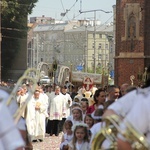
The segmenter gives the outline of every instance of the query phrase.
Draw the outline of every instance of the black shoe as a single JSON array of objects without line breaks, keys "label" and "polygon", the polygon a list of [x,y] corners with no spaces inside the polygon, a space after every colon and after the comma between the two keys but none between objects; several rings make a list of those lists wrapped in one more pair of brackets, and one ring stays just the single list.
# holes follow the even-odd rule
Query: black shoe
[{"label": "black shoe", "polygon": [[41,142],[43,142],[43,140],[41,139],[38,140]]},{"label": "black shoe", "polygon": [[59,136],[59,134],[55,134],[55,136]]},{"label": "black shoe", "polygon": [[53,134],[50,134],[51,137]]},{"label": "black shoe", "polygon": [[32,142],[39,142],[36,140],[32,140]]}]

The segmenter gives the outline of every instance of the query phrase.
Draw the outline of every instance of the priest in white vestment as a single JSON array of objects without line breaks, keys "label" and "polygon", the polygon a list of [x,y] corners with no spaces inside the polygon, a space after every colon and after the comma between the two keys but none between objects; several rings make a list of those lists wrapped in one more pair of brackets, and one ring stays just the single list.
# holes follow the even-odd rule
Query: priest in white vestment
[{"label": "priest in white vestment", "polygon": [[61,89],[61,93],[63,94],[64,98],[64,107],[65,105],[64,112],[65,112],[61,122],[60,123],[60,131],[63,131],[63,125],[66,119],[67,118],[71,115],[71,111],[70,110],[72,103],[72,99],[70,95],[70,94],[67,93],[67,89],[68,91],[67,86],[63,86]]},{"label": "priest in white vestment", "polygon": [[56,137],[57,136],[59,135],[59,124],[62,119],[62,118],[65,114],[65,101],[64,97],[61,93],[60,91],[60,87],[58,86],[55,87],[55,92],[53,92],[49,95],[49,99],[48,114],[49,112],[48,123],[46,128],[46,132],[50,134],[51,137],[54,133]]},{"label": "priest in white vestment", "polygon": [[44,96],[40,96],[40,90],[38,90],[40,89],[36,90],[33,97],[29,102],[27,106],[27,115],[26,120],[27,128],[29,135],[30,136],[32,141],[37,141],[38,139],[41,143],[43,141],[45,134],[45,123],[46,113],[45,113],[47,110],[47,103],[43,97]]}]

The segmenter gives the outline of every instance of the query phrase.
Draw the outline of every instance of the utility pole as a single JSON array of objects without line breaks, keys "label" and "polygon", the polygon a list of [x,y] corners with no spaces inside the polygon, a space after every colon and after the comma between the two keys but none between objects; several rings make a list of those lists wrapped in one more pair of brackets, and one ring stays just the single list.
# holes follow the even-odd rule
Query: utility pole
[{"label": "utility pole", "polygon": [[88,56],[88,36],[87,29],[87,25],[85,25],[85,46],[84,53],[85,57],[84,55],[85,63],[84,61],[85,67],[85,72],[87,72],[88,68],[88,60],[87,62],[88,58],[87,60]]},{"label": "utility pole", "polygon": [[31,59],[30,57],[31,61],[31,68],[33,68],[33,36],[31,39]]},{"label": "utility pole", "polygon": [[[101,11],[105,13],[112,13],[112,11],[105,11],[101,9],[91,10],[86,11],[82,11],[82,0],[80,0],[80,8],[79,12],[82,13],[94,12],[94,38],[93,36],[94,40],[93,38],[94,42],[94,65],[93,70],[94,68],[94,72],[96,75],[96,13],[97,11]],[[87,49],[88,51],[88,48]],[[87,60],[88,62],[88,59]]]},{"label": "utility pole", "polygon": [[38,60],[39,54],[39,44],[38,46],[39,42],[38,44],[39,40],[38,37],[39,39],[38,33],[36,36],[36,49],[37,47],[36,52],[36,66],[38,66],[38,64],[39,58]]},{"label": "utility pole", "polygon": [[36,67],[35,60],[36,62],[36,52],[35,54],[36,48],[36,38],[37,37],[33,36],[33,67]]}]

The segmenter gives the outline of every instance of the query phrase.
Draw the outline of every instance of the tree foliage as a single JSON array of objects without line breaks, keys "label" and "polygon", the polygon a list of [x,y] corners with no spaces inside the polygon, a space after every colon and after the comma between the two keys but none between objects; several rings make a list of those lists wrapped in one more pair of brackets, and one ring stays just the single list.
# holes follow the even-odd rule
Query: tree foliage
[{"label": "tree foliage", "polygon": [[1,5],[2,14],[5,14],[6,17],[8,14],[11,14],[11,16],[16,17],[16,15],[21,13],[21,12],[25,14],[31,14],[32,10],[35,6],[35,3],[39,0],[10,0],[12,1],[8,0],[1,0],[1,3],[2,7]]},{"label": "tree foliage", "polygon": [[2,54],[1,58],[2,62],[2,77],[4,76],[11,67],[16,54],[21,49],[20,44],[22,41],[26,42],[27,36],[27,30],[28,32],[27,23],[27,15],[32,13],[32,9],[36,6],[35,5],[38,0],[2,0],[1,7],[2,7],[1,12],[1,20],[2,38]]}]

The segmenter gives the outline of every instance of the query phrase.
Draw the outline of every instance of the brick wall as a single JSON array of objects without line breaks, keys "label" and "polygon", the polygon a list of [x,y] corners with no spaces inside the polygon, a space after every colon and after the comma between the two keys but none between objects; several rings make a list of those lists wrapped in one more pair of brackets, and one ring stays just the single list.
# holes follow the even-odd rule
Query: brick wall
[{"label": "brick wall", "polygon": [[145,5],[143,9],[145,10],[145,18],[144,16],[145,20],[145,55],[149,55],[150,57],[150,0],[146,0]]},{"label": "brick wall", "polygon": [[[131,47],[131,40],[124,40],[120,39],[125,35],[125,30],[124,11],[124,7],[126,6],[121,4],[123,3],[119,0],[116,3],[116,44],[115,63],[115,83],[116,85],[120,85],[124,83],[131,83],[130,78],[131,74],[135,76],[135,83],[137,86],[138,82],[137,77],[139,70],[143,73],[144,72],[144,68],[150,64],[150,0],[126,0],[126,3],[139,3],[141,8],[140,13],[141,11],[141,20],[139,24],[139,35],[142,39],[138,40],[138,39],[133,40],[132,43],[134,47],[132,52],[130,51]],[[132,53],[132,54],[130,58],[130,53]],[[123,54],[123,55],[120,54],[124,53]]]},{"label": "brick wall", "polygon": [[136,86],[138,83],[137,74],[138,76],[139,71],[142,72],[144,72],[144,68],[143,70],[144,66],[143,59],[138,59],[140,58],[134,59],[126,59],[120,58],[122,59],[117,59],[117,63],[116,67],[117,71],[118,69],[116,79],[117,83],[120,83],[117,85],[120,85],[124,83],[128,83],[131,84],[130,76],[133,75],[135,76],[135,79],[134,82]]}]

